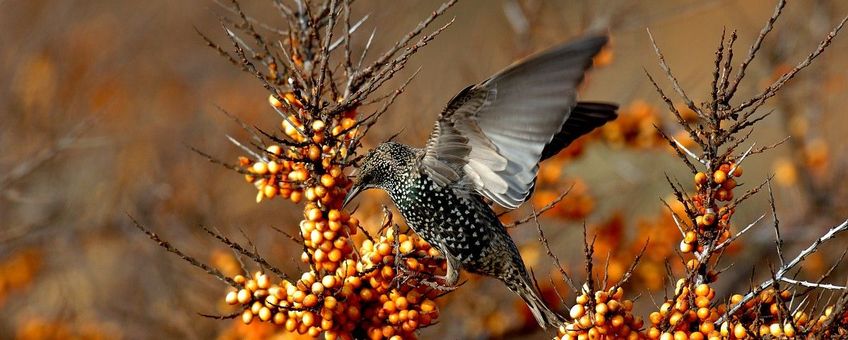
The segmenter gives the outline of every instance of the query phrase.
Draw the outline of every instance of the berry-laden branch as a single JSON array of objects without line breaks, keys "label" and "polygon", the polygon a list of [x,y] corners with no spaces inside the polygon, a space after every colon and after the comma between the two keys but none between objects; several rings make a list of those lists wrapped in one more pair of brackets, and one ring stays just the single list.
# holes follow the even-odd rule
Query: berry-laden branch
[{"label": "berry-laden branch", "polygon": [[[281,331],[335,339],[386,338],[414,338],[417,330],[435,323],[439,315],[434,301],[441,293],[425,284],[446,267],[439,253],[422,239],[397,228],[385,228],[361,242],[354,242],[353,236],[364,230],[359,221],[342,208],[342,202],[352,182],[344,170],[357,162],[356,151],[363,136],[404,90],[415,75],[383,97],[373,98],[373,94],[405,67],[410,57],[445,30],[453,21],[431,31],[424,32],[458,0],[447,1],[368,66],[361,66],[373,38],[372,34],[358,62],[351,61],[353,35],[367,17],[351,18],[351,0],[297,1],[293,8],[279,1],[272,1],[284,20],[283,25],[267,25],[245,13],[237,1],[219,5],[236,18],[221,18],[221,24],[231,47],[226,49],[199,31],[206,44],[239,68],[256,78],[269,93],[268,101],[274,113],[281,117],[279,132],[253,127],[221,109],[253,137],[249,143],[226,137],[245,154],[235,165],[220,161],[197,149],[191,148],[207,159],[242,174],[257,189],[256,202],[280,197],[295,204],[304,203],[298,236],[288,236],[303,249],[301,259],[310,269],[292,279],[260,255],[251,243],[247,248],[208,228],[202,229],[239,255],[251,259],[262,270],[228,277],[216,269],[186,255],[136,222],[137,227],[167,250],[235,287],[226,293],[225,301],[236,308],[236,313],[211,317],[228,318],[238,315],[246,325],[258,321],[277,325]],[[360,112],[360,106],[380,102],[380,108],[370,113]],[[279,280],[272,279],[265,270],[271,271]],[[385,225],[394,225],[390,214]]]}]

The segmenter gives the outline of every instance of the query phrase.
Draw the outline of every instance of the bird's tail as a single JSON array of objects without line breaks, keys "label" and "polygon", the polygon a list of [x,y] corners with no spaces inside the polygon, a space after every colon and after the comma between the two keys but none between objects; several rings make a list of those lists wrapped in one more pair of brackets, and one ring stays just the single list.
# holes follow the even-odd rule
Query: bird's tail
[{"label": "bird's tail", "polygon": [[513,285],[508,284],[509,288],[519,295],[523,299],[530,309],[534,317],[543,329],[548,329],[548,326],[556,330],[564,321],[563,317],[559,315],[549,308],[544,302],[535,286],[530,281],[529,277],[526,276]]}]

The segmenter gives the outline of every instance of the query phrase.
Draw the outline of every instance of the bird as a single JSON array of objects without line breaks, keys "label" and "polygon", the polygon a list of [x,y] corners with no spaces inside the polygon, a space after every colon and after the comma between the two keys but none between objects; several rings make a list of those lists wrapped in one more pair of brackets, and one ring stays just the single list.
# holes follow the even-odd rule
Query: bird
[{"label": "bird", "polygon": [[608,42],[606,34],[593,34],[559,45],[515,63],[483,81],[466,87],[451,99],[440,114],[426,144],[419,148],[391,141],[384,142],[366,153],[355,172],[355,177],[343,203],[344,207],[362,191],[375,188],[386,191],[409,227],[439,251],[447,263],[445,275],[438,277],[444,287],[456,287],[460,270],[498,279],[523,299],[542,329],[558,328],[565,319],[545,304],[512,239],[494,211],[495,204],[507,210],[519,207],[532,194],[540,162],[555,155],[579,137],[616,118],[618,106],[613,103],[576,101],[578,88],[595,57]]}]

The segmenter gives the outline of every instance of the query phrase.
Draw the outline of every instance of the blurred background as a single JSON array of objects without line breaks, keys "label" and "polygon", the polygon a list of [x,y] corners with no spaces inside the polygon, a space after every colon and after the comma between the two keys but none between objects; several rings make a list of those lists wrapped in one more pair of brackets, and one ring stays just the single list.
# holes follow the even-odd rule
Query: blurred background
[{"label": "blurred background", "polygon": [[[231,14],[213,1],[0,0],[0,179],[0,339],[83,338],[261,338],[273,333],[270,329],[201,317],[197,313],[226,314],[223,284],[159,248],[131,225],[130,215],[191,255],[232,273],[239,267],[229,250],[204,235],[197,225],[213,226],[239,240],[249,237],[264,256],[290,273],[298,273],[300,248],[269,227],[294,230],[301,217],[299,208],[279,199],[255,203],[255,190],[236,173],[210,163],[189,149],[193,146],[231,163],[241,154],[225,137],[245,138],[245,132],[217,110],[216,105],[257,126],[270,129],[278,125],[278,116],[267,106],[267,93],[253,76],[239,71],[205,45],[195,28],[228,47],[217,17]],[[581,226],[585,220],[591,234],[597,234],[596,259],[600,268],[607,259],[610,281],[619,278],[649,237],[652,243],[628,290],[643,311],[654,309],[647,294],[663,295],[666,259],[679,271],[676,250],[679,235],[660,199],[670,200],[665,175],[676,176],[689,188],[691,176],[655,132],[653,123],[678,133],[642,70],[661,75],[645,29],[650,28],[670,64],[693,99],[705,98],[711,79],[712,59],[723,29],[738,31],[737,53],[743,54],[773,10],[774,1],[613,1],[463,0],[438,22],[456,16],[456,22],[412,60],[397,79],[403,80],[419,67],[423,70],[366,139],[368,147],[402,130],[399,142],[422,145],[439,110],[460,88],[481,80],[520,57],[574,37],[588,29],[610,27],[612,42],[588,80],[581,98],[621,103],[622,117],[543,166],[533,205],[541,207],[573,185],[571,194],[541,220],[556,254],[575,277],[582,280]],[[776,204],[790,255],[848,216],[848,186],[843,181],[848,165],[844,130],[846,126],[848,37],[838,37],[828,51],[766,106],[776,112],[756,128],[751,139],[762,147],[792,137],[775,150],[746,159],[743,186],[753,187],[773,173]],[[495,280],[467,277],[471,281],[441,301],[441,322],[421,332],[422,338],[542,338],[524,305]],[[791,1],[739,91],[742,97],[755,93],[806,56],[848,11],[845,1]],[[354,39],[355,52],[362,49],[369,33],[376,28],[373,58],[440,5],[435,1],[357,1],[353,17],[371,14]],[[773,229],[767,226],[754,229],[722,260],[735,265],[718,284],[720,295],[745,290],[753,267],[765,268],[774,255]],[[531,224],[511,231],[525,258],[548,293],[563,287]],[[767,194],[760,194],[740,207],[735,224],[744,226],[769,210]],[[823,273],[844,249],[829,248],[808,260],[801,276],[814,278]],[[244,10],[271,26],[280,20],[269,1],[244,1]],[[370,228],[379,222],[379,203],[358,213]],[[530,210],[526,207],[506,219],[520,218]],[[380,193],[369,193],[371,201],[386,201]],[[838,270],[832,280],[840,284],[846,276]]]}]

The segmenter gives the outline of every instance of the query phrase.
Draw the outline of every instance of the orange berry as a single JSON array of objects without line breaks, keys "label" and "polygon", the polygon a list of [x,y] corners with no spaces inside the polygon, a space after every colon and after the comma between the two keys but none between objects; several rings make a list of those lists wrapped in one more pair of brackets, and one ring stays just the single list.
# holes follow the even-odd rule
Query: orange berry
[{"label": "orange berry", "polygon": [[321,151],[319,147],[313,144],[309,146],[307,154],[308,158],[313,161],[320,159],[321,155]]},{"label": "orange berry", "polygon": [[742,176],[743,172],[742,167],[740,166],[736,166],[735,170],[733,172],[733,176],[738,177]]},{"label": "orange berry", "polygon": [[680,321],[682,319],[683,315],[677,312],[674,312],[669,318],[669,324],[673,326],[676,326]]},{"label": "orange berry", "polygon": [[377,252],[382,256],[386,256],[390,255],[392,250],[390,245],[387,243],[380,243],[377,247]]},{"label": "orange berry", "polygon": [[704,296],[699,296],[695,298],[695,303],[697,307],[707,307],[709,306],[711,302],[710,299]]},{"label": "orange berry", "polygon": [[726,171],[718,170],[713,173],[713,181],[718,184],[720,184],[724,183],[727,179],[727,175]]},{"label": "orange berry", "polygon": [[707,322],[702,322],[699,327],[700,332],[704,333],[705,334],[709,334],[715,331],[715,325],[714,323],[710,321],[705,321]]},{"label": "orange berry", "polygon": [[302,191],[298,190],[293,190],[290,195],[290,199],[293,203],[297,204],[298,203],[302,200],[303,194],[302,196]]},{"label": "orange berry", "polygon": [[331,209],[328,213],[328,219],[331,221],[339,221],[341,216],[341,214],[339,210],[335,209]]},{"label": "orange berry", "polygon": [[301,319],[302,324],[306,326],[307,327],[311,327],[315,322],[315,314],[309,311],[305,311],[302,316]]},{"label": "orange berry", "polygon": [[778,323],[774,323],[769,326],[770,334],[775,337],[779,337],[783,335],[783,327]]},{"label": "orange berry", "polygon": [[571,307],[569,314],[574,320],[583,316],[585,312],[585,309],[583,305],[579,304],[576,304]]},{"label": "orange berry", "polygon": [[420,308],[420,310],[425,314],[433,312],[436,310],[436,305],[434,301],[427,299],[426,299],[421,303]]},{"label": "orange berry", "polygon": [[225,302],[230,305],[233,305],[239,302],[237,297],[238,293],[235,291],[232,291],[228,292],[225,298]]},{"label": "orange berry", "polygon": [[321,185],[318,185],[314,187],[315,195],[320,198],[322,198],[326,197],[328,192],[327,188]]},{"label": "orange berry", "polygon": [[273,323],[277,325],[283,325],[286,321],[286,317],[285,313],[279,312],[277,313],[275,313],[273,317]]},{"label": "orange berry", "polygon": [[304,195],[304,196],[308,201],[313,202],[317,200],[318,198],[313,187],[308,187],[305,192]]},{"label": "orange berry", "polygon": [[730,300],[732,304],[736,304],[742,301],[743,300],[743,296],[739,294],[735,294],[731,296]]},{"label": "orange berry", "polygon": [[272,94],[270,94],[268,100],[270,105],[277,108],[281,108],[283,104],[282,103],[279,99],[278,99]]},{"label": "orange berry", "polygon": [[276,196],[278,192],[278,188],[276,186],[270,185],[266,185],[262,188],[262,192],[264,196],[268,198],[272,198]]},{"label": "orange berry", "polygon": [[714,224],[715,222],[716,217],[714,213],[707,213],[703,215],[703,220],[704,226],[710,226]]},{"label": "orange berry", "polygon": [[260,161],[253,164],[251,168],[253,173],[260,174],[258,175],[263,175],[267,173],[268,172],[268,168],[266,163]]},{"label": "orange berry", "polygon": [[737,186],[737,184],[735,180],[731,178],[729,178],[724,182],[722,186],[724,189],[729,191],[733,189]]},{"label": "orange berry", "polygon": [[251,310],[244,310],[242,314],[242,322],[245,324],[250,324],[252,321],[254,317],[254,315]]},{"label": "orange berry", "polygon": [[307,216],[306,216],[309,221],[317,222],[323,219],[322,211],[321,210],[317,208],[312,208],[314,209],[308,209],[306,213]]},{"label": "orange berry", "polygon": [[624,317],[621,315],[614,315],[610,321],[610,322],[612,326],[617,328],[622,326],[624,323]]},{"label": "orange berry", "polygon": [[696,184],[701,185],[705,184],[707,181],[707,177],[705,173],[701,172],[697,172],[694,177],[694,180]]},{"label": "orange berry", "polygon": [[702,320],[706,320],[710,315],[710,311],[709,308],[703,307],[702,307],[698,309],[696,313],[697,317]]},{"label": "orange berry", "polygon": [[323,277],[321,282],[323,286],[327,288],[332,288],[336,286],[337,280],[335,276],[329,275],[327,275]]},{"label": "orange berry", "polygon": [[693,251],[693,245],[689,243],[686,243],[684,239],[683,241],[680,242],[679,248],[682,253],[689,253]]},{"label": "orange berry", "polygon": [[238,291],[237,296],[237,301],[241,304],[245,304],[251,300],[251,292],[245,289],[242,289]]},{"label": "orange berry", "polygon": [[390,313],[394,313],[396,311],[396,307],[394,301],[393,301],[389,300],[391,301],[387,301],[382,305],[383,309]]},{"label": "orange berry", "polygon": [[708,295],[710,291],[710,287],[706,284],[701,284],[697,286],[695,290],[696,295],[701,296],[706,296]]},{"label": "orange berry", "polygon": [[688,231],[687,233],[686,231],[684,238],[684,242],[689,243],[695,243],[697,239],[697,234],[693,231]]},{"label": "orange berry", "polygon": [[404,310],[408,309],[408,302],[406,298],[402,296],[400,296],[395,300],[395,304],[398,309],[400,310]]},{"label": "orange berry", "polygon": [[747,329],[740,323],[735,326],[733,330],[733,334],[736,338],[741,339],[746,337],[747,335]]},{"label": "orange berry", "polygon": [[783,332],[787,337],[792,338],[796,335],[795,329],[791,323],[785,323],[783,327]]},{"label": "orange berry", "polygon": [[271,319],[272,315],[272,314],[269,308],[265,307],[262,307],[259,311],[258,315],[261,321],[267,321]]}]

